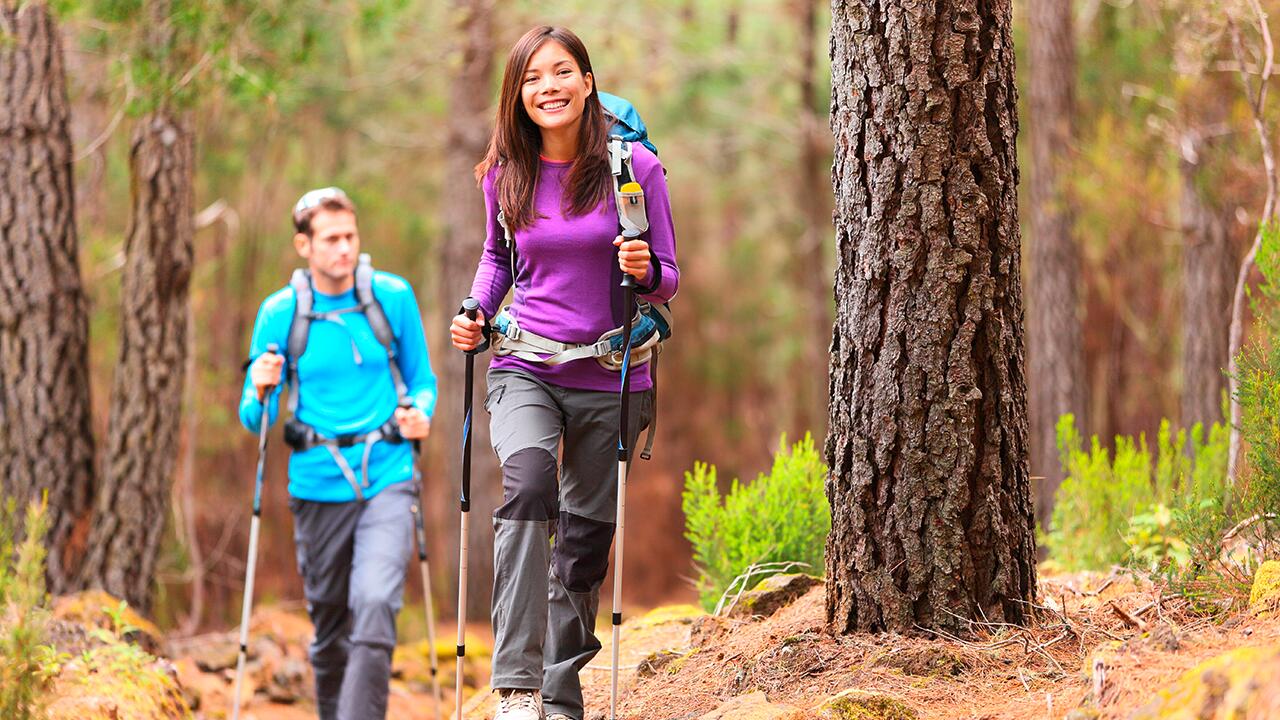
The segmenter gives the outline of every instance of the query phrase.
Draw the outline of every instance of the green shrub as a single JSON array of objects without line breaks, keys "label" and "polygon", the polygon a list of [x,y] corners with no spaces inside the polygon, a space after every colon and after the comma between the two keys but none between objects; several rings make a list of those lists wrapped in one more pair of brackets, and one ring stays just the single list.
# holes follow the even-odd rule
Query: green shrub
[{"label": "green shrub", "polygon": [[1065,477],[1056,495],[1051,531],[1041,537],[1053,561],[1067,570],[1100,569],[1129,562],[1152,570],[1188,564],[1194,554],[1191,545],[1221,532],[1227,502],[1226,463],[1229,434],[1224,425],[1214,424],[1206,436],[1200,424],[1174,434],[1167,419],[1160,424],[1154,456],[1143,434],[1137,438],[1116,436],[1114,458],[1095,436],[1091,438],[1090,449],[1086,452],[1071,414],[1061,416],[1057,428],[1058,446]]},{"label": "green shrub", "polygon": [[[783,435],[770,472],[747,485],[734,478],[728,494],[722,496],[718,489],[716,468],[702,462],[696,463],[692,472],[686,472],[682,504],[686,520],[685,536],[692,543],[694,562],[699,574],[697,584],[702,606],[710,612],[730,584],[751,567],[767,563],[794,562],[808,564],[808,572],[821,573],[825,541],[831,527],[830,509],[825,493],[826,468],[814,446],[811,436],[807,433],[803,439],[789,448]],[[752,574],[756,581],[779,570],[775,566]]]},{"label": "green shrub", "polygon": [[[48,680],[57,672],[53,649],[45,643],[49,616],[45,583],[45,547],[43,542],[47,527],[45,502],[33,502],[27,510],[25,523],[19,526],[14,499],[9,499],[0,510],[0,718],[19,720],[45,717],[41,693]],[[19,538],[18,527],[25,528],[25,535]]]},{"label": "green shrub", "polygon": [[[1263,229],[1263,240],[1255,261],[1264,278],[1259,287],[1259,294],[1252,297],[1254,312],[1257,319],[1256,338],[1238,356],[1238,387],[1237,398],[1241,406],[1241,435],[1246,445],[1247,470],[1242,477],[1241,517],[1280,512],[1280,233],[1274,224]],[[1274,519],[1266,525],[1265,537],[1273,540],[1280,528]]]}]

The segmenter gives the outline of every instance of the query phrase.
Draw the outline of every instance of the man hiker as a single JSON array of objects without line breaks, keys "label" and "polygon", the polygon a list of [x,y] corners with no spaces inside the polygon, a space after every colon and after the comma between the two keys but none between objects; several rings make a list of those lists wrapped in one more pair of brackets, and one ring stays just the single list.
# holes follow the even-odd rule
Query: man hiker
[{"label": "man hiker", "polygon": [[366,255],[361,255],[355,205],[341,189],[325,188],[305,193],[293,208],[294,247],[307,266],[261,304],[252,335],[249,367],[238,412],[245,427],[257,432],[264,410],[275,420],[282,386],[289,385],[285,439],[292,449],[288,483],[298,566],[315,635],[309,653],[315,675],[318,710],[321,720],[370,720],[386,716],[396,616],[400,608],[413,534],[412,508],[417,492],[410,441],[427,438],[438,394],[418,307],[411,285],[398,276],[373,270]]}]

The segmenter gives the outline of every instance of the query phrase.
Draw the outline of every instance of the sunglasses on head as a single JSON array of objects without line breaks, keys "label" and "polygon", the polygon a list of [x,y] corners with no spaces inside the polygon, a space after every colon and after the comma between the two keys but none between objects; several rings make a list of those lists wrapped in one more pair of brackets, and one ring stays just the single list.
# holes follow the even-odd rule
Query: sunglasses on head
[{"label": "sunglasses on head", "polygon": [[318,206],[328,200],[337,198],[348,199],[344,191],[336,187],[328,187],[309,191],[302,196],[294,206],[293,213],[296,216],[301,213]]}]

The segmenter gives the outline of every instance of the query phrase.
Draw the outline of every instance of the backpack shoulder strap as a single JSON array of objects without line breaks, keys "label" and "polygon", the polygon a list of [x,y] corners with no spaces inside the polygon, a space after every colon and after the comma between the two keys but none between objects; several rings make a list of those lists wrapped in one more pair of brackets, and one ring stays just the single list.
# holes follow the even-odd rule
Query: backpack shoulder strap
[{"label": "backpack shoulder strap", "polygon": [[362,253],[359,257],[355,274],[355,288],[357,300],[375,336],[387,353],[389,365],[398,398],[407,396],[407,388],[397,362],[395,347],[395,336],[384,310],[373,290],[374,270],[369,253]]},{"label": "backpack shoulder strap", "polygon": [[516,246],[513,234],[505,217],[504,211],[500,208],[497,214],[497,220],[503,232],[503,244],[508,251],[509,255],[513,290],[515,288],[517,275],[516,265],[517,261]]},{"label": "backpack shoulder strap", "polygon": [[643,189],[635,179],[632,162],[632,146],[630,142],[625,142],[620,135],[611,135],[608,144],[610,169],[614,179],[614,191],[619,223],[624,237],[631,238],[638,237],[648,230],[647,212],[645,206]]},{"label": "backpack shoulder strap", "polygon": [[289,388],[288,408],[291,414],[296,413],[298,401],[298,360],[307,348],[314,298],[309,271],[299,268],[294,270],[289,283],[295,294],[295,308],[289,331],[286,349],[286,357]]}]

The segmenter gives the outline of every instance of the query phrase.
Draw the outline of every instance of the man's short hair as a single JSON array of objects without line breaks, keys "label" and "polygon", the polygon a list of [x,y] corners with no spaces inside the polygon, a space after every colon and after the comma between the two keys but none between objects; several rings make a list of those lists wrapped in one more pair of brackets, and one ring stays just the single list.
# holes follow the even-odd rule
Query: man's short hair
[{"label": "man's short hair", "polygon": [[345,211],[355,214],[356,210],[355,205],[341,189],[336,187],[329,187],[309,191],[298,200],[293,209],[292,218],[296,231],[309,237],[313,234],[311,224],[314,217],[320,210],[327,210],[332,212]]}]

